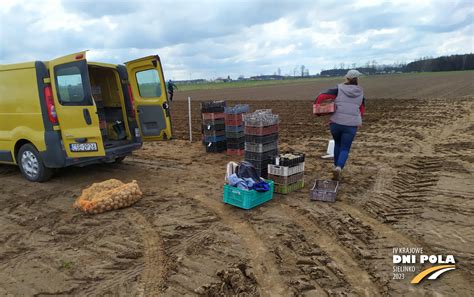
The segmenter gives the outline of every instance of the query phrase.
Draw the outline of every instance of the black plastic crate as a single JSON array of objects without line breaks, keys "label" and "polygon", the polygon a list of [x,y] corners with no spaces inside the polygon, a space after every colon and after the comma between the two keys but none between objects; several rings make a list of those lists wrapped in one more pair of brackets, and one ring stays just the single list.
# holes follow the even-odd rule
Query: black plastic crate
[{"label": "black plastic crate", "polygon": [[241,145],[245,146],[245,143],[244,138],[227,138],[227,143],[230,144],[228,143],[235,144],[243,144]]},{"label": "black plastic crate", "polygon": [[251,135],[245,135],[245,141],[250,143],[254,143],[263,144],[270,143],[278,140],[278,133],[274,134],[272,134],[263,136]]},{"label": "black plastic crate", "polygon": [[268,165],[273,163],[272,162],[271,160],[267,160],[259,161],[246,159],[244,160],[250,163],[257,169],[268,169]]},{"label": "black plastic crate", "polygon": [[220,141],[216,142],[206,142],[206,152],[222,152],[226,150],[227,149],[227,145],[226,141]]},{"label": "black plastic crate", "polygon": [[243,150],[245,146],[245,143],[244,142],[238,143],[233,143],[229,142],[229,139],[227,139],[227,148],[230,149]]},{"label": "black plastic crate", "polygon": [[210,136],[224,136],[225,138],[225,130],[204,130],[204,135],[205,137]]},{"label": "black plastic crate", "polygon": [[287,167],[295,166],[305,161],[305,154],[303,153],[281,153],[280,155],[275,158],[275,164],[281,166],[289,166]]},{"label": "black plastic crate", "polygon": [[273,162],[274,158],[278,155],[278,149],[270,151],[269,151],[262,153],[257,153],[253,152],[245,151],[245,158],[246,160],[263,161],[267,160]]},{"label": "black plastic crate", "polygon": [[225,111],[226,103],[224,100],[219,100],[217,101],[209,101],[201,102],[201,112],[206,113],[223,112]]},{"label": "black plastic crate", "polygon": [[264,167],[266,168],[256,168],[257,173],[260,177],[264,178],[268,178],[268,168]]},{"label": "black plastic crate", "polygon": [[244,142],[245,140],[245,135],[243,131],[239,132],[232,132],[226,131],[226,137],[229,138],[234,138],[234,139],[238,138],[239,140],[241,137]]},{"label": "black plastic crate", "polygon": [[208,125],[203,125],[203,130],[206,131],[224,131],[224,135],[225,133],[225,125],[223,124],[206,124]]},{"label": "black plastic crate", "polygon": [[223,119],[206,119],[208,120],[203,120],[203,125],[224,125],[225,127],[225,120]]},{"label": "black plastic crate", "polygon": [[262,169],[258,170],[258,169],[256,170],[258,175],[261,177],[266,179],[267,177],[268,179],[268,170],[266,169]]}]

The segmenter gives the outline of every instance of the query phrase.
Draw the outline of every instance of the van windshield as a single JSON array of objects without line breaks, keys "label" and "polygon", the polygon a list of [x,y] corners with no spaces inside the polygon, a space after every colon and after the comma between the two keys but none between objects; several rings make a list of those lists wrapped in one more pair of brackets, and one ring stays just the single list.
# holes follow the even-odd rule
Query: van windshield
[{"label": "van windshield", "polygon": [[57,90],[59,102],[63,105],[90,105],[90,100],[85,95],[83,81],[83,76],[81,70],[78,66],[71,63],[70,65],[65,64],[59,66],[55,68]]}]

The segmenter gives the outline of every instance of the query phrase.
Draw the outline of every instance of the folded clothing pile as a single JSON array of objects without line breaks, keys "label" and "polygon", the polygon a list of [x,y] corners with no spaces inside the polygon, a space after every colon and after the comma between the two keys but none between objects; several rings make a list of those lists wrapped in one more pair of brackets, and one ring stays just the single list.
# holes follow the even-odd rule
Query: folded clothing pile
[{"label": "folded clothing pile", "polygon": [[260,177],[255,168],[251,163],[245,161],[241,162],[235,167],[236,163],[232,162],[228,163],[228,168],[226,178],[228,184],[234,187],[245,190],[255,190],[259,192],[265,192],[270,190],[270,186],[265,180]]}]

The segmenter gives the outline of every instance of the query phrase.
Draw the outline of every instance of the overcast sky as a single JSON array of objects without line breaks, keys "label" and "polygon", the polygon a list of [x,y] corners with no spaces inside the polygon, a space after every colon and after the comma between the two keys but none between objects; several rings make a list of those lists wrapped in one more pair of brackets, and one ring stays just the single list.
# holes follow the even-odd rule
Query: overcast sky
[{"label": "overcast sky", "polygon": [[379,63],[409,62],[418,57],[469,53],[474,51],[474,0],[456,1],[452,0],[438,1],[411,0],[395,1],[373,1],[365,0],[343,1],[261,1],[257,0],[239,1],[163,1],[141,0],[135,1],[75,0],[26,0],[22,1],[2,0],[0,14],[0,64],[36,60],[45,60],[87,49],[88,60],[119,63],[150,54],[159,54],[162,59],[166,77],[176,79],[212,78],[229,75],[233,78],[243,75],[273,74],[280,68],[282,74],[293,74],[295,67],[305,65],[312,75],[341,63],[365,65],[367,61],[375,60]]}]

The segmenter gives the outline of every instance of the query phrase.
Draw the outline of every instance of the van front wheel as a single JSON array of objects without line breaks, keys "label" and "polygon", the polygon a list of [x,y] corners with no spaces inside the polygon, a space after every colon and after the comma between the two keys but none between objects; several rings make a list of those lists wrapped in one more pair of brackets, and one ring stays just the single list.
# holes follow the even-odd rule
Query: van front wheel
[{"label": "van front wheel", "polygon": [[27,180],[35,182],[42,182],[48,180],[52,175],[52,169],[45,167],[41,156],[35,147],[31,144],[24,144],[20,149],[17,156],[17,162],[19,166],[22,173]]}]

